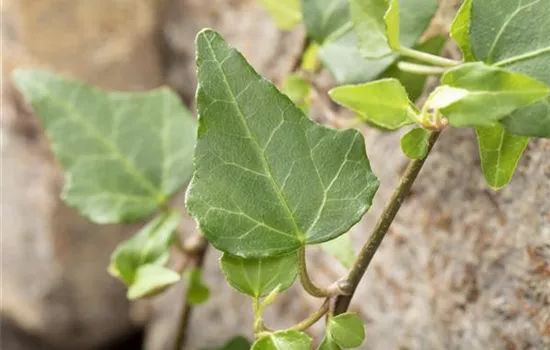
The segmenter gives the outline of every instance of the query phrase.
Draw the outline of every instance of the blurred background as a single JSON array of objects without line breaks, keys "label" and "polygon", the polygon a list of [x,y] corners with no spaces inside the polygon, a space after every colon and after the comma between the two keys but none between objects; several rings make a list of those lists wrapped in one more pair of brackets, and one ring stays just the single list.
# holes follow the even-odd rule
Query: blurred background
[{"label": "blurred background", "polygon": [[[11,83],[9,74],[16,66],[47,69],[109,89],[126,90],[146,90],[168,83],[192,109],[195,88],[194,37],[202,27],[217,28],[232,45],[239,48],[258,71],[278,84],[291,71],[304,43],[305,31],[300,27],[290,32],[281,32],[256,0],[2,0],[2,24],[1,186],[2,194],[1,239],[1,350],[171,349],[185,285],[183,281],[160,297],[128,303],[123,285],[107,274],[108,259],[116,244],[140,227],[136,225],[95,226],[64,205],[59,198],[64,178],[37,120]],[[366,322],[367,339],[363,348],[375,350],[488,349],[550,349],[550,140],[532,140],[511,184],[500,192],[489,191],[481,175],[476,140],[470,131],[446,130],[367,273],[352,304]],[[207,258],[205,277],[212,291],[210,300],[194,311],[187,349],[199,349],[219,346],[236,333],[251,337],[252,314],[250,301],[226,285],[217,265],[218,253],[211,249]],[[383,180],[372,210],[351,232],[358,251],[406,164],[398,145],[399,135],[364,129],[373,170]],[[267,311],[269,324],[283,328],[316,310],[318,303],[294,286]],[[311,255],[313,276],[320,284],[327,284],[345,273],[345,269],[316,249]],[[430,30],[444,33],[461,1],[442,0],[440,10]],[[322,122],[327,113],[324,106],[314,111]],[[187,219],[182,230],[193,231],[194,223]],[[320,323],[311,330],[314,336],[323,331]],[[330,85],[330,75],[324,71],[325,81]],[[447,53],[457,52],[449,43]]]}]

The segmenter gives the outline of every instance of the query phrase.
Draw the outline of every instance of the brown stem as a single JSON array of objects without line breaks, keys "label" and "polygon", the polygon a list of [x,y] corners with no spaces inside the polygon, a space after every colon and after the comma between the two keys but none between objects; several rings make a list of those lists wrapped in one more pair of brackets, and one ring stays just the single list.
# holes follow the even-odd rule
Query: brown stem
[{"label": "brown stem", "polygon": [[337,297],[334,310],[335,315],[343,313],[347,311],[351,300],[358,285],[365,273],[372,259],[380,245],[396,215],[409,192],[423,165],[428,155],[439,136],[439,132],[433,132],[430,137],[428,153],[424,159],[411,161],[401,179],[400,183],[387,204],[372,233],[368,240],[363,247],[351,269],[347,279],[351,293],[348,295],[341,295]]}]

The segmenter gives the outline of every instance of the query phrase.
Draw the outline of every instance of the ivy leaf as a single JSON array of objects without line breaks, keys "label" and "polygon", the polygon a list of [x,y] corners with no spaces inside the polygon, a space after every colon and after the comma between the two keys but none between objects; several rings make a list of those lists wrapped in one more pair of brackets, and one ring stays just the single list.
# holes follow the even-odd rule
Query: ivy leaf
[{"label": "ivy leaf", "polygon": [[221,267],[224,274],[230,285],[240,292],[256,298],[263,297],[279,286],[280,293],[289,288],[295,280],[298,272],[298,257],[296,253],[275,257],[253,259],[255,258],[248,259],[242,258],[225,253],[221,259]]},{"label": "ivy leaf", "polygon": [[356,130],[336,130],[323,127],[308,119],[288,98],[256,73],[238,51],[229,47],[219,34],[211,30],[205,30],[198,34],[197,46],[198,82],[197,103],[199,114],[198,138],[195,150],[195,172],[188,190],[186,201],[189,212],[198,222],[201,230],[216,248],[230,254],[248,258],[274,256],[292,252],[307,244],[321,243],[340,236],[358,221],[370,206],[379,182],[372,172],[366,154],[362,135]]},{"label": "ivy leaf", "polygon": [[357,46],[357,38],[354,31],[350,31],[333,40],[326,43],[320,48],[319,53],[321,59],[324,65],[334,76],[338,83],[343,84],[355,84],[373,80],[387,69],[392,64],[398,55],[392,55],[379,59],[366,59],[360,53]]},{"label": "ivy leaf", "polygon": [[347,0],[301,0],[301,6],[305,24],[308,34],[313,40],[319,44],[321,44],[333,33],[342,29],[349,20],[349,13]]},{"label": "ivy leaf", "polygon": [[250,350],[251,346],[250,342],[244,337],[240,336],[236,336],[232,338],[226,343],[226,344],[220,347],[207,349],[202,349],[205,350]]},{"label": "ivy leaf", "polygon": [[464,61],[469,62],[476,60],[472,53],[469,34],[469,30],[471,11],[472,0],[464,0],[455,18],[452,23],[450,31],[451,36],[459,46],[463,55]]},{"label": "ivy leaf", "polygon": [[[437,9],[439,2],[435,0],[349,0],[351,18],[359,40],[360,53],[367,58],[378,58],[391,54],[392,47],[397,48],[401,46],[412,47],[425,31]],[[406,28],[407,30],[399,31],[399,28]]]},{"label": "ivy leaf", "polygon": [[342,348],[354,348],[358,347],[363,343],[365,336],[364,326],[362,320],[354,313],[344,313],[329,319],[328,332],[331,339]]},{"label": "ivy leaf", "polygon": [[429,141],[431,133],[427,130],[422,128],[415,128],[406,133],[401,139],[401,147],[404,153],[408,158],[413,159],[421,159],[425,158],[428,152],[429,148]]},{"label": "ivy leaf", "polygon": [[283,30],[289,30],[294,28],[302,19],[302,15],[300,9],[300,0],[259,0],[259,3],[270,13],[278,27]]},{"label": "ivy leaf", "polygon": [[330,97],[336,102],[356,112],[366,121],[380,127],[390,130],[394,130],[412,123],[408,116],[409,109],[413,108],[408,98],[408,94],[398,80],[392,78],[388,78],[365,84],[341,86],[333,89],[329,92]]},{"label": "ivy leaf", "polygon": [[352,243],[351,238],[349,232],[333,240],[325,242],[321,246],[324,250],[338,260],[343,266],[347,268],[351,268],[355,260],[355,254]]},{"label": "ivy leaf", "polygon": [[189,271],[187,277],[188,285],[186,295],[186,299],[188,304],[193,305],[201,304],[207,301],[209,297],[210,293],[209,289],[202,281],[202,271],[196,268]]},{"label": "ivy leaf", "polygon": [[133,236],[129,239],[119,244],[111,256],[111,262],[109,267],[109,271],[113,276],[118,278],[126,284],[131,285],[135,282],[137,273],[139,268],[145,265],[154,265],[163,266],[167,261],[169,257],[169,248],[171,244],[176,230],[180,222],[180,215],[176,210],[162,214],[153,220]]},{"label": "ivy leaf", "polygon": [[256,340],[252,347],[252,350],[310,350],[311,338],[304,333],[297,331],[292,330],[288,331],[280,331],[263,336]]},{"label": "ivy leaf", "polygon": [[550,91],[546,85],[526,75],[507,71],[499,68],[485,65],[481,63],[469,63],[447,71],[441,79],[442,84],[455,88],[467,90],[467,95],[440,110],[449,120],[450,124],[456,127],[475,126],[487,126],[505,117],[514,110],[531,104],[547,97]]},{"label": "ivy leaf", "polygon": [[32,105],[53,145],[53,151],[65,170],[66,179],[62,197],[66,203],[94,222],[102,224],[133,221],[151,215],[190,178],[192,167],[191,154],[195,139],[195,121],[175,93],[165,87],[145,93],[106,92],[78,81],[71,80],[46,72],[31,70],[15,70],[13,77],[16,85]]},{"label": "ivy leaf", "polygon": [[492,125],[494,126],[476,128],[476,133],[478,140],[482,167],[485,178],[489,186],[496,190],[501,188],[508,184],[512,177],[519,161],[529,141],[528,137],[514,135],[509,133],[499,124]]},{"label": "ivy leaf", "polygon": [[304,113],[307,113],[311,104],[310,92],[311,88],[309,82],[304,78],[298,74],[292,74],[288,76],[283,85],[282,90]]},{"label": "ivy leaf", "polygon": [[132,300],[157,294],[162,291],[167,287],[177,283],[181,278],[179,274],[160,265],[152,264],[147,264],[139,267],[136,273],[134,282],[129,287],[127,294],[128,299]]},{"label": "ivy leaf", "polygon": [[[427,76],[410,73],[404,71],[398,68],[398,63],[404,61],[414,63],[422,63],[420,61],[408,58],[401,58],[387,69],[381,76],[383,78],[397,78],[405,88],[411,101],[416,101],[423,93],[427,78]],[[439,35],[430,38],[423,42],[415,45],[414,49],[420,51],[438,55],[442,50],[446,40],[445,37]]]}]

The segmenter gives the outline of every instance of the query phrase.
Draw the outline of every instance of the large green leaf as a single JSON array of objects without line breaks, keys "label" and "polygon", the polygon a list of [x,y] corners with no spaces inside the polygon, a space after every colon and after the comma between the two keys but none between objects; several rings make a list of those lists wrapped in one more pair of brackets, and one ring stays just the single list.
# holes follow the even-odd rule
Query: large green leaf
[{"label": "large green leaf", "polygon": [[476,128],[476,133],[478,140],[482,167],[485,178],[488,184],[494,189],[498,189],[504,187],[510,180],[529,140],[528,137],[514,135],[509,133],[499,124],[492,125],[494,126]]},{"label": "large green leaf", "polygon": [[298,257],[296,252],[290,254],[276,257],[262,258],[253,258],[247,259],[234,256],[225,253],[221,259],[221,267],[224,274],[229,283],[240,292],[251,296],[257,298],[265,296],[276,288],[281,292],[289,288],[295,280],[298,272]]},{"label": "large green leaf", "polygon": [[355,254],[353,246],[349,232],[335,239],[330,241],[324,242],[321,246],[324,250],[338,260],[343,266],[347,268],[351,268],[355,260]]},{"label": "large green leaf", "polygon": [[487,126],[505,117],[514,110],[531,104],[548,96],[550,90],[546,85],[528,76],[479,63],[468,63],[447,71],[441,79],[442,84],[455,88],[466,90],[467,92],[462,98],[442,108],[441,112],[447,117],[452,125],[457,127],[472,126]]},{"label": "large green leaf", "polygon": [[328,335],[336,344],[343,348],[354,348],[358,347],[363,343],[365,336],[364,326],[362,321],[356,313],[345,313],[330,318],[327,329]]},{"label": "large green leaf", "polygon": [[[383,78],[397,78],[405,88],[411,101],[416,101],[423,93],[428,76],[406,72],[398,68],[398,62],[423,63],[419,61],[405,57],[401,57],[398,61],[391,65],[381,76]],[[430,53],[438,56],[442,50],[446,40],[444,36],[435,36],[423,42],[415,45],[414,49],[420,51]]]},{"label": "large green leaf", "polygon": [[310,350],[311,338],[307,335],[298,331],[291,330],[289,331],[280,331],[263,336],[256,340],[252,347],[252,350]]},{"label": "large green leaf", "polygon": [[226,344],[220,347],[207,349],[202,349],[205,350],[250,350],[251,346],[250,342],[245,338],[241,336],[236,336],[232,338],[226,343]]},{"label": "large green leaf", "polygon": [[301,21],[302,17],[300,9],[300,0],[258,0],[261,5],[271,14],[275,22],[278,27],[284,30],[289,30],[295,27]]},{"label": "large green leaf", "polygon": [[152,264],[161,266],[165,264],[169,257],[169,248],[171,244],[176,230],[180,222],[180,214],[175,211],[164,213],[156,218],[129,239],[119,244],[111,257],[111,263],[109,267],[109,272],[114,276],[118,278],[128,285],[133,285],[137,271],[142,266]]},{"label": "large green leaf", "polygon": [[309,36],[318,43],[321,44],[333,33],[341,29],[349,20],[349,13],[347,0],[301,0],[301,6],[303,14],[303,19]]},{"label": "large green leaf", "polygon": [[361,218],[370,205],[379,181],[372,173],[366,154],[362,135],[356,130],[334,130],[321,126],[310,120],[284,95],[269,82],[259,76],[238,51],[229,47],[219,34],[211,30],[205,30],[198,34],[197,47],[198,81],[197,103],[199,114],[198,140],[195,150],[195,171],[187,195],[187,208],[197,221],[203,233],[219,250],[243,257],[260,257],[280,255],[294,251],[306,244],[320,243],[335,238],[344,233]]},{"label": "large green leaf", "polygon": [[324,65],[334,76],[338,83],[343,84],[355,84],[362,83],[373,80],[388,68],[392,64],[398,55],[392,55],[379,59],[367,59],[362,57],[357,47],[357,38],[354,31],[349,31],[339,37],[326,43],[320,48],[319,53]]},{"label": "large green leaf", "polygon": [[155,295],[163,290],[167,287],[176,283],[180,280],[181,276],[177,273],[160,265],[152,264],[146,264],[139,267],[136,273],[134,282],[129,286],[127,294],[128,299],[133,300],[139,298]]},{"label": "large green leaf", "polygon": [[[349,0],[351,17],[356,32],[359,39],[360,52],[364,57],[371,58],[381,57],[391,54],[392,50],[388,42],[387,31],[389,28],[389,34],[394,47],[398,45],[394,43],[398,33],[401,45],[407,47],[412,47],[425,31],[437,9],[439,1],[435,0],[400,0],[397,7],[397,1],[391,0]],[[400,31],[399,28],[405,28]]]},{"label": "large green leaf", "polygon": [[412,106],[408,98],[408,94],[398,80],[392,78],[388,78],[369,83],[357,85],[349,85],[337,87],[328,92],[330,97],[338,103],[356,112],[361,118],[370,123],[388,130],[393,130],[412,123],[408,116],[409,110]]},{"label": "large green leaf", "polygon": [[[550,1],[542,0],[537,1],[507,0],[472,0],[470,31],[470,38],[473,54],[479,60],[530,76],[550,85],[550,29]],[[518,110],[502,121],[508,131],[517,134],[531,136],[538,136],[550,138],[550,114],[549,99]]]},{"label": "large green leaf", "polygon": [[195,122],[176,94],[168,89],[163,88],[144,93],[105,92],[78,81],[71,80],[45,72],[30,70],[16,70],[13,77],[17,86],[32,105],[53,145],[54,152],[66,172],[66,180],[62,195],[65,202],[96,223],[111,223],[135,220],[152,214],[162,205],[188,180],[192,169],[191,154],[195,139]]},{"label": "large green leaf", "polygon": [[472,0],[464,0],[451,26],[450,33],[451,36],[459,46],[463,55],[463,58],[465,62],[475,61],[471,48],[469,33],[469,29],[471,12],[471,8]]}]

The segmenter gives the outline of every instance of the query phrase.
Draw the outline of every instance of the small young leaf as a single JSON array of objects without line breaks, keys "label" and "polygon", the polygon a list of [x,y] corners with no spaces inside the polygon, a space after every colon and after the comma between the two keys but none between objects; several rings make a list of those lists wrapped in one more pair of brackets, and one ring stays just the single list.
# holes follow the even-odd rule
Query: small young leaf
[{"label": "small young leaf", "polygon": [[349,13],[347,0],[301,0],[301,5],[303,16],[305,26],[310,37],[319,44],[322,44],[330,35],[339,30],[349,21]]},{"label": "small young leaf", "polygon": [[136,273],[141,266],[153,264],[161,266],[165,264],[168,259],[170,246],[175,232],[180,222],[180,214],[175,211],[164,213],[153,220],[132,237],[118,245],[116,249],[112,254],[109,268],[109,272],[114,276],[118,278],[128,285],[132,285],[136,277]]},{"label": "small young leaf", "polygon": [[307,335],[298,331],[291,330],[289,331],[280,331],[263,336],[256,340],[252,347],[252,350],[310,350],[311,342],[311,338]]},{"label": "small young leaf", "polygon": [[288,76],[283,85],[282,90],[305,114],[308,111],[311,103],[310,94],[311,87],[308,81],[298,74],[293,74]]},{"label": "small young leaf", "polygon": [[210,291],[208,287],[203,283],[202,278],[202,271],[199,269],[193,269],[188,272],[187,279],[188,285],[186,295],[186,299],[188,304],[193,305],[201,304],[207,301],[210,295]]},{"label": "small young leaf", "polygon": [[374,79],[387,69],[397,57],[397,55],[392,55],[379,59],[367,59],[362,56],[357,47],[357,38],[354,31],[350,31],[334,40],[325,43],[319,50],[319,55],[324,65],[334,76],[338,83],[343,84],[354,84],[363,83]]},{"label": "small young leaf", "polygon": [[480,63],[471,63],[457,67],[446,72],[441,79],[442,84],[469,91],[465,96],[440,110],[448,118],[450,123],[456,127],[473,126],[487,126],[505,117],[510,113],[515,110],[546,98],[550,91],[549,87],[543,83],[523,74],[515,73]]},{"label": "small young leaf", "polygon": [[342,349],[339,345],[335,343],[333,339],[327,333],[323,339],[317,350],[340,350]]},{"label": "small young leaf", "polygon": [[71,80],[46,72],[30,70],[15,70],[13,77],[16,85],[32,105],[53,145],[54,152],[64,169],[66,179],[62,197],[66,203],[94,222],[101,224],[134,221],[152,214],[186,183],[191,174],[192,166],[191,154],[195,139],[195,120],[183,105],[178,96],[167,88],[163,88],[144,93],[106,92],[78,81]]},{"label": "small young leaf", "polygon": [[298,271],[298,257],[296,252],[290,254],[276,257],[267,258],[247,259],[234,256],[225,253],[221,259],[221,268],[226,278],[231,285],[242,293],[249,295],[256,298],[264,296],[279,286],[280,293],[290,287],[296,278]]},{"label": "small young leaf", "polygon": [[404,153],[408,158],[413,159],[421,159],[425,158],[428,152],[429,148],[429,141],[431,133],[427,130],[422,128],[415,128],[406,133],[401,139],[401,147]]},{"label": "small young leaf", "polygon": [[472,0],[464,0],[451,26],[450,34],[460,48],[462,52],[464,61],[468,62],[475,61],[471,48],[469,33],[470,18],[471,14],[471,10]]},{"label": "small young leaf", "polygon": [[215,348],[203,349],[204,350],[250,350],[251,346],[250,342],[245,338],[241,336],[236,336],[232,338],[226,343],[226,344],[220,347]]},{"label": "small young leaf", "polygon": [[465,97],[469,94],[468,90],[460,88],[456,88],[446,85],[440,85],[430,94],[424,106],[423,110],[438,110],[449,106]]},{"label": "small young leaf", "polygon": [[319,125],[307,118],[289,99],[256,73],[238,51],[229,47],[219,34],[211,30],[205,30],[198,34],[197,43],[198,82],[197,103],[199,114],[198,140],[195,150],[195,173],[187,193],[187,207],[192,216],[197,220],[202,231],[215,247],[230,254],[248,258],[274,256],[292,252],[307,244],[317,244],[340,236],[358,221],[369,207],[378,185],[378,180],[371,171],[364,147],[363,136],[356,130],[334,130]]},{"label": "small young leaf", "polygon": [[365,120],[385,129],[393,130],[412,123],[408,115],[408,111],[411,106],[407,93],[398,80],[390,78],[380,80],[370,83],[355,85],[341,86],[333,89],[328,93],[334,101],[356,112]]},{"label": "small young leaf", "polygon": [[343,266],[347,268],[351,268],[355,260],[355,255],[351,239],[349,232],[333,240],[321,244],[321,247],[327,252],[337,259]]},{"label": "small young leaf", "polygon": [[389,0],[350,0],[350,9],[351,19],[358,37],[360,45],[360,50],[362,55],[367,58],[378,58],[386,56],[393,52],[389,45],[386,29],[385,17],[389,7]]},{"label": "small young leaf", "polygon": [[354,348],[358,347],[363,343],[365,336],[364,326],[362,320],[354,313],[345,313],[334,317],[330,318],[328,328],[330,338],[337,344],[343,348]]},{"label": "small young leaf", "polygon": [[384,20],[386,29],[387,42],[392,51],[397,51],[400,47],[400,17],[399,0],[389,0],[389,6],[384,16]]},{"label": "small young leaf", "polygon": [[512,112],[511,115],[501,120],[502,124],[509,133],[525,136],[537,137],[541,137],[550,139],[550,97],[547,99]]},{"label": "small young leaf", "polygon": [[313,73],[317,72],[320,67],[319,55],[319,51],[320,47],[317,43],[314,42],[309,44],[307,48],[302,57],[301,68],[303,71]]},{"label": "small young leaf", "polygon": [[289,30],[295,27],[302,19],[302,15],[300,9],[300,0],[258,0],[261,5],[270,13],[278,27],[283,30]]},{"label": "small young leaf", "polygon": [[[427,76],[406,72],[398,68],[398,63],[404,61],[414,63],[422,63],[420,61],[408,58],[401,58],[387,69],[381,76],[383,78],[397,78],[405,88],[411,101],[416,101],[423,93],[427,78]],[[414,48],[415,50],[438,55],[442,50],[446,40],[444,36],[434,36],[424,42],[417,44]]]},{"label": "small young leaf", "polygon": [[167,287],[177,283],[181,278],[179,274],[160,265],[151,264],[147,264],[139,267],[137,270],[134,281],[129,287],[127,294],[128,299],[132,300],[140,298],[154,295],[162,291]]},{"label": "small young leaf", "polygon": [[488,127],[476,127],[476,133],[478,140],[482,167],[485,178],[490,187],[496,190],[501,188],[508,184],[512,177],[516,167],[530,138],[509,134],[500,124],[496,124]]}]

